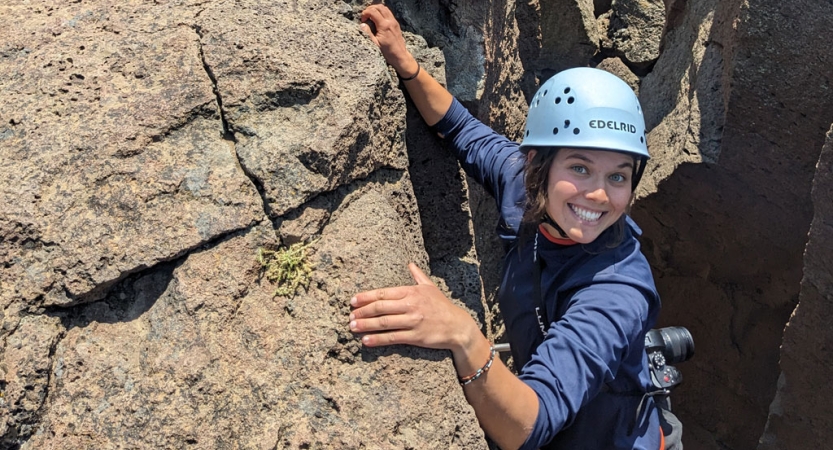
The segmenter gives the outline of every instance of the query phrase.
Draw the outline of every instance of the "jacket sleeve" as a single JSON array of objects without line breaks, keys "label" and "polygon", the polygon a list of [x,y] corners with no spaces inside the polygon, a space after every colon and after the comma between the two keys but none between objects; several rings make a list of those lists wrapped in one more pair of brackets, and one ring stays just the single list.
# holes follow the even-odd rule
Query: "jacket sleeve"
[{"label": "jacket sleeve", "polygon": [[524,157],[520,152],[518,144],[499,134],[472,116],[455,98],[443,119],[433,127],[445,140],[467,174],[478,182],[496,199],[501,216],[498,232],[504,238],[517,234],[523,211],[525,196],[523,181]]},{"label": "jacket sleeve", "polygon": [[572,296],[566,312],[561,319],[551,325],[546,337],[527,364],[521,369],[520,378],[536,392],[539,400],[539,412],[535,424],[522,449],[536,449],[552,440],[561,430],[571,424],[579,410],[600,392],[604,384],[613,380],[629,352],[637,345],[639,353],[644,351],[644,329],[648,321],[649,307],[644,294],[634,286],[616,283],[597,283],[579,290]]}]

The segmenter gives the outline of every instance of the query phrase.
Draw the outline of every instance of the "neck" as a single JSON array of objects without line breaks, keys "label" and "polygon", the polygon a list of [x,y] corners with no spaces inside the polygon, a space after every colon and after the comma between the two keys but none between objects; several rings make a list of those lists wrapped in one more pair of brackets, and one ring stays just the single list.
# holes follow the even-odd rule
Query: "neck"
[{"label": "neck", "polygon": [[539,227],[540,231],[545,238],[551,242],[561,245],[573,245],[577,243],[569,238],[563,238],[557,237],[558,235],[556,229],[547,223],[542,223]]},{"label": "neck", "polygon": [[569,239],[569,237],[563,229],[545,212],[543,218],[542,224],[548,227],[547,229],[551,235],[555,236],[559,236],[564,239]]}]

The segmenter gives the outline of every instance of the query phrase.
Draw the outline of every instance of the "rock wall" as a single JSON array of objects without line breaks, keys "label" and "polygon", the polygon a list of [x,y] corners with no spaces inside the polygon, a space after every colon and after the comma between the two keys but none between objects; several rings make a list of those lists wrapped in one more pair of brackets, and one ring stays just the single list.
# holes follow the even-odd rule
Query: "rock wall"
[{"label": "rock wall", "polygon": [[[776,1],[716,2],[713,10],[700,11],[700,3],[688,2],[681,21],[695,15],[711,21],[710,33],[696,40],[707,44],[700,70],[679,70],[682,86],[703,86],[682,96],[691,104],[689,122],[660,123],[648,138],[660,133],[696,158],[682,165],[658,185],[658,192],[638,202],[633,214],[645,230],[646,252],[650,255],[663,301],[662,325],[684,325],[693,332],[698,355],[680,367],[687,379],[675,397],[676,407],[687,427],[686,448],[754,448],[761,437],[779,377],[779,351],[784,327],[799,299],[803,254],[812,215],[810,189],[821,146],[833,112],[829,97],[833,52],[816,44],[833,36],[825,18],[833,12],[826,2],[801,2],[788,5]],[[642,96],[647,95],[649,80],[659,71],[663,56],[641,87]],[[711,87],[702,84],[704,68],[718,82]],[[666,35],[665,54],[672,51],[673,30]],[[706,68],[705,63],[722,61],[723,67]],[[815,370],[828,371],[829,366],[820,360]],[[784,442],[785,448],[797,448],[801,442]],[[808,356],[818,350],[807,348]]]},{"label": "rock wall", "polygon": [[[406,102],[379,53],[358,29],[355,5],[312,2],[273,4],[219,0],[208,2],[7,2],[0,9],[5,25],[0,32],[0,90],[5,100],[0,107],[0,268],[0,448],[47,448],[185,447],[208,448],[479,448],[487,445],[457,382],[447,353],[410,348],[364,349],[347,329],[348,299],[358,290],[410,282],[406,262],[429,266],[415,192],[407,169]],[[274,296],[276,286],[264,279],[255,255],[260,248],[272,248],[310,240],[311,284],[292,298]],[[479,286],[465,296],[470,280],[456,272],[456,278],[436,281],[482,320],[484,315]],[[458,243],[448,263],[475,267],[467,214],[457,203]]]},{"label": "rock wall", "polygon": [[[0,12],[0,90],[0,380],[0,448],[193,447],[197,448],[485,448],[489,446],[458,386],[447,353],[410,348],[366,349],[346,330],[347,300],[355,291],[410,282],[405,263],[415,260],[498,341],[502,339],[501,317],[493,301],[502,250],[494,235],[496,213],[489,194],[467,179],[419,117],[373,45],[358,30],[358,16],[366,2],[302,0],[272,4],[246,0],[5,2]],[[830,411],[814,401],[831,366],[824,357],[830,250],[824,245],[830,144],[818,155],[833,114],[829,93],[833,52],[816,43],[831,41],[829,2],[803,0],[786,4],[772,0],[530,1],[389,1],[417,58],[483,121],[516,140],[522,131],[527,101],[543,79],[568,66],[596,66],[614,72],[638,90],[646,115],[652,159],[632,213],[645,232],[643,242],[664,301],[661,325],[686,325],[698,345],[695,359],[680,366],[686,382],[674,392],[674,408],[685,424],[684,446],[695,449],[793,448],[825,440]],[[311,283],[292,297],[275,296],[255,257],[259,248],[273,248],[310,241]]]},{"label": "rock wall", "polygon": [[833,437],[833,409],[828,401],[833,395],[830,384],[827,380],[830,364],[825,361],[826,350],[830,348],[833,336],[829,322],[833,314],[833,255],[829,242],[833,241],[833,208],[830,201],[830,194],[833,190],[833,128],[830,129],[817,166],[812,189],[814,213],[804,258],[804,271],[798,305],[792,314],[785,330],[780,361],[781,373],[778,380],[778,388],[775,398],[769,408],[769,416],[765,432],[757,448],[761,450],[809,448],[825,448]]}]

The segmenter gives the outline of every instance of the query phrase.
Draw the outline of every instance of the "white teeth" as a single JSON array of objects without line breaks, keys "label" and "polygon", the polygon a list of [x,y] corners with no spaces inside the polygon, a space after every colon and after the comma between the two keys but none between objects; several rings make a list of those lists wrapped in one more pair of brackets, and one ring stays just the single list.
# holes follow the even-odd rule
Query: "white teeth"
[{"label": "white teeth", "polygon": [[574,205],[570,205],[571,209],[583,220],[591,222],[596,221],[601,217],[603,213],[590,211],[584,209]]}]

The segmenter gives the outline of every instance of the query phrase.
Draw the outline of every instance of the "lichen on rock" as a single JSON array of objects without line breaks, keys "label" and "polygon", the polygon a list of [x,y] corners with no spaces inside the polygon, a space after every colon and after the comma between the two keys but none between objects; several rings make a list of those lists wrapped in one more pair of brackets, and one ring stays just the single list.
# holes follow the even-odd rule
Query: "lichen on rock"
[{"label": "lichen on rock", "polygon": [[305,243],[297,243],[274,250],[266,249],[262,247],[258,248],[256,255],[256,259],[261,266],[266,279],[278,285],[275,294],[275,296],[293,297],[299,288],[307,289],[311,280],[311,275],[313,268],[308,259],[307,250],[315,241]]}]

